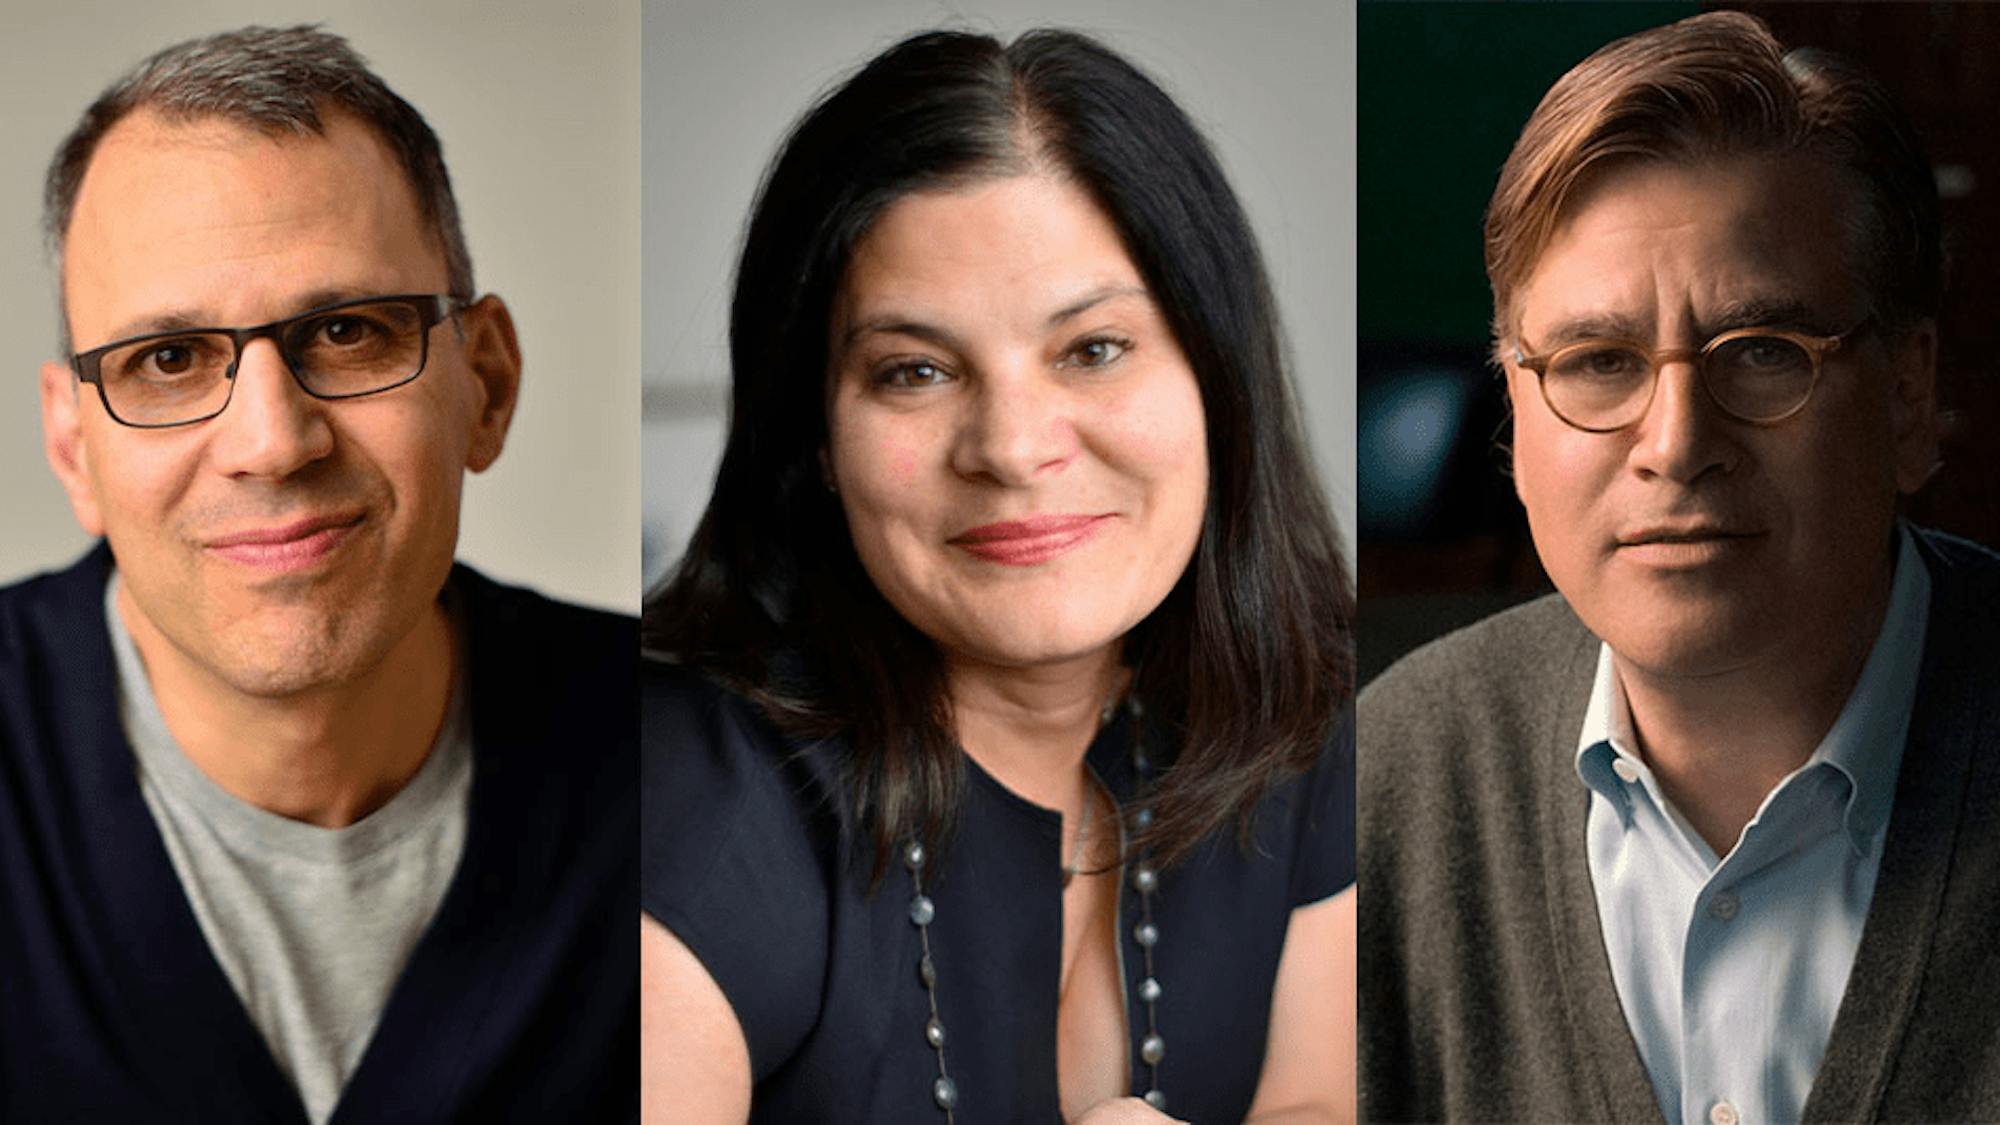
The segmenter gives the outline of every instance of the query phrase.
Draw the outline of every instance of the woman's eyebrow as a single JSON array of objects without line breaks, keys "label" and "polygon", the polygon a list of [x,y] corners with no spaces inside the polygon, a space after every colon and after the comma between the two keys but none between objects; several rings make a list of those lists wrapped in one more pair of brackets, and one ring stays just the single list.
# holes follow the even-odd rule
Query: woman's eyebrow
[{"label": "woman's eyebrow", "polygon": [[[910,336],[944,348],[960,350],[963,342],[954,332],[940,325],[898,312],[891,311],[862,318],[847,327],[839,338],[839,349],[843,352],[864,336],[878,333]],[[1114,283],[1090,290],[1052,312],[1046,319],[1046,326],[1054,328],[1104,303],[1121,298],[1134,297],[1150,300],[1150,294],[1144,286],[1125,283]]]},{"label": "woman's eyebrow", "polygon": [[958,337],[946,328],[897,313],[888,313],[862,319],[849,326],[840,338],[840,351],[844,352],[863,336],[880,333],[911,336],[943,348],[956,350],[961,346]]},{"label": "woman's eyebrow", "polygon": [[1105,302],[1123,297],[1137,297],[1150,300],[1150,295],[1145,286],[1117,283],[1094,289],[1056,310],[1047,318],[1047,325],[1053,328]]}]

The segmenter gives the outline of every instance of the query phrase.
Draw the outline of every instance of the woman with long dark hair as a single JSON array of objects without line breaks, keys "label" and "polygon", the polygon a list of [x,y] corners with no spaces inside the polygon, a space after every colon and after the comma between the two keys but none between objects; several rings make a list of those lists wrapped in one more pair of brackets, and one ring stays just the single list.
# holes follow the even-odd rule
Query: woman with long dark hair
[{"label": "woman with long dark hair", "polygon": [[793,130],[765,180],[746,236],[731,313],[731,428],[711,502],[678,569],[647,603],[642,929],[647,1113],[658,1120],[1222,1120],[1351,1118],[1353,865],[1351,585],[1299,426],[1263,266],[1243,213],[1199,132],[1155,83],[1091,38],[1037,31],[1009,43],[939,31],[894,45],[813,108]]}]

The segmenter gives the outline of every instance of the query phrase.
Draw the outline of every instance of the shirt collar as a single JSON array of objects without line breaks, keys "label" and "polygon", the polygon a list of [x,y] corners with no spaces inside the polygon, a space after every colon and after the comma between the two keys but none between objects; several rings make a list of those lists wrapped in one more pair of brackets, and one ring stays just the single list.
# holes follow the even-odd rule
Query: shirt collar
[{"label": "shirt collar", "polygon": [[1577,748],[1575,766],[1578,775],[1592,791],[1612,804],[1626,825],[1630,827],[1631,799],[1622,781],[1614,773],[1614,762],[1624,761],[1630,769],[1646,771],[1645,763],[1639,756],[1627,701],[1616,672],[1609,646],[1601,643],[1598,658]]},{"label": "shirt collar", "polygon": [[[1851,784],[1843,824],[1856,851],[1865,851],[1888,819],[1907,736],[1923,651],[1931,594],[1929,573],[1907,528],[1899,524],[1892,589],[1884,620],[1860,676],[1836,720],[1801,771],[1825,764],[1840,772]],[[1613,771],[1620,758],[1650,777],[1639,754],[1627,700],[1608,645],[1601,643],[1598,664],[1576,750],[1575,767],[1580,779],[1597,795],[1610,801],[1629,826],[1630,797]]]}]

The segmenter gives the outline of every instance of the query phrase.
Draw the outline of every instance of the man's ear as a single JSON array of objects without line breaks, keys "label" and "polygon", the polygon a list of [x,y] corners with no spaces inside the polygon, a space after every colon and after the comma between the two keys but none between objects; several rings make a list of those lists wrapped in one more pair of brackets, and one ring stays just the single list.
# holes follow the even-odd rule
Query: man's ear
[{"label": "man's ear", "polygon": [[1890,342],[1893,376],[1891,415],[1895,453],[1896,480],[1900,493],[1911,494],[1921,488],[1940,465],[1936,402],[1936,369],[1937,335],[1935,322],[1927,317],[1897,340]]},{"label": "man's ear", "polygon": [[489,294],[466,308],[461,314],[467,363],[480,393],[467,460],[467,468],[479,473],[489,467],[500,455],[518,398],[522,364],[519,345],[510,313],[499,296]]},{"label": "man's ear", "polygon": [[82,436],[78,385],[69,366],[55,361],[43,363],[40,374],[40,392],[45,454],[52,470],[66,492],[77,520],[85,532],[93,536],[103,536],[104,527],[89,469],[88,450]]},{"label": "man's ear", "polygon": [[1515,470],[1515,436],[1518,423],[1516,405],[1517,369],[1510,363],[1502,359],[1497,361],[1500,366],[1500,376],[1503,387],[1503,421],[1494,434],[1494,450],[1499,471],[1506,477],[1516,496],[1517,502],[1526,503],[1520,494],[1519,477]]}]

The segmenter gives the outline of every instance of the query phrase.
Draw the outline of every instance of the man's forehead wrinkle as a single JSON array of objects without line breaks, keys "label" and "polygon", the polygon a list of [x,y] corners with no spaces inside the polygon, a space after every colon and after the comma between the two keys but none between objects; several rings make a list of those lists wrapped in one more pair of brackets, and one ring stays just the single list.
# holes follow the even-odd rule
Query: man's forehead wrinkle
[{"label": "man's forehead wrinkle", "polygon": [[[1769,207],[1717,201],[1721,211],[1707,220],[1664,192],[1659,209],[1644,182],[1627,181],[1618,206],[1595,208],[1609,193],[1566,223],[1522,288],[1518,330],[1537,351],[1588,338],[1617,337],[1658,345],[1695,345],[1733,329],[1768,326],[1827,333],[1846,329],[1858,313],[1851,298],[1857,288],[1843,271],[1837,280],[1826,273],[1823,256],[1800,262],[1797,250],[1808,234]],[[1615,189],[1615,178],[1600,186]]]},{"label": "man's forehead wrinkle", "polygon": [[[185,275],[174,278],[172,290],[156,291],[121,285],[113,306],[99,306],[112,321],[111,326],[93,334],[109,340],[174,328],[234,326],[280,317],[348,296],[368,295],[399,287],[392,280],[367,277],[374,270],[341,271],[352,275],[300,277],[293,280],[311,287],[310,294],[271,293],[272,303],[247,314],[223,307],[200,293],[242,295],[248,291],[228,278],[239,273],[244,279],[275,276],[267,264],[340,244],[314,229],[300,230],[301,219],[314,219],[323,212],[312,208],[304,215],[248,217],[184,231],[150,242],[124,241],[78,258],[76,278],[80,288],[102,298],[102,287],[94,285],[96,263],[114,267],[117,261],[156,254],[200,263],[201,284],[189,286]],[[286,273],[281,267],[274,274],[282,278]]]},{"label": "man's forehead wrinkle", "polygon": [[[65,302],[78,348],[174,327],[243,326],[275,320],[313,307],[300,298],[305,291],[353,296],[444,288],[411,272],[417,258],[433,258],[448,272],[438,240],[422,220],[414,194],[384,141],[363,122],[330,114],[327,132],[315,137],[275,136],[235,121],[207,118],[182,125],[136,114],[116,125],[86,170],[65,254]],[[136,200],[179,217],[167,223],[138,220],[119,202]],[[296,276],[288,258],[315,261],[313,276]]]},{"label": "man's forehead wrinkle", "polygon": [[1659,334],[1685,318],[1702,340],[1740,328],[1768,327],[1830,332],[1847,326],[1829,321],[1846,316],[1845,310],[1825,308],[1786,287],[1774,287],[1768,290],[1709,301],[1693,294],[1667,308],[1670,314],[1684,309],[1689,316],[1655,315],[1653,308],[1627,311],[1605,308],[1551,316],[1530,339],[1537,348],[1547,348],[1589,339],[1614,338],[1657,343]]}]

